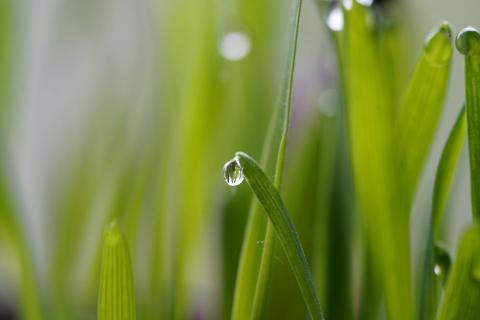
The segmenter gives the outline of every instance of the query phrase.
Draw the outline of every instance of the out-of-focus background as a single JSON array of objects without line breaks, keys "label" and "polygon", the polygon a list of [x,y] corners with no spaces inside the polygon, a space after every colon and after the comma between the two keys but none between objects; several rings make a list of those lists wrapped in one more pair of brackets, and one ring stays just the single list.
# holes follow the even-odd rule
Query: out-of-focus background
[{"label": "out-of-focus background", "polygon": [[[142,319],[165,318],[181,299],[188,306],[185,318],[208,319],[228,317],[240,247],[251,194],[245,185],[234,190],[225,185],[221,172],[223,164],[239,149],[258,158],[277,96],[286,52],[286,21],[290,0],[182,0],[172,1],[156,0],[80,1],[58,0],[0,0],[0,50],[1,154],[3,197],[25,236],[40,293],[40,303],[52,319],[95,319],[98,249],[103,226],[115,217],[123,226],[131,248],[136,280],[138,313]],[[304,0],[295,75],[291,127],[288,144],[285,174],[285,195],[292,208],[306,208],[315,198],[303,200],[289,189],[308,196],[308,178],[296,180],[308,146],[317,144],[310,140],[312,130],[318,130],[320,116],[335,114],[338,75],[334,51],[318,5],[313,0]],[[427,34],[443,20],[448,20],[457,32],[466,25],[480,26],[479,5],[476,0],[451,1],[445,0],[392,0],[388,13],[404,29],[406,70],[410,70]],[[416,198],[411,224],[413,253],[417,252],[424,235],[429,210],[433,177],[441,148],[463,102],[463,58],[455,53],[448,96],[436,141]],[[13,318],[21,312],[18,294],[21,278],[19,263],[6,223],[0,230],[0,314]],[[453,252],[460,232],[470,219],[470,205],[467,154],[464,150],[451,200],[445,236],[445,244]],[[293,298],[281,293],[272,303],[289,299],[293,307],[281,306],[270,314],[293,314],[304,306],[292,278],[283,292],[292,292]],[[275,261],[281,274],[289,274],[286,259],[279,252]],[[299,221],[301,230],[309,221]]]}]

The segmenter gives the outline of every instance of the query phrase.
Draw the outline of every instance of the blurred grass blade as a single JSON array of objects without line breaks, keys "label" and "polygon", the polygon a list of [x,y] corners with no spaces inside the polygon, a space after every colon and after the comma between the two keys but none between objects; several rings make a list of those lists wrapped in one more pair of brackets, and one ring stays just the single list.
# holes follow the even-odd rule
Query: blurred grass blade
[{"label": "blurred grass blade", "polygon": [[[242,320],[251,317],[261,316],[268,282],[275,238],[273,230],[264,216],[259,213],[260,209],[258,204],[254,199],[249,213],[236,281],[232,314],[232,319]],[[298,34],[302,0],[294,0],[291,8],[286,66],[283,76],[278,106],[275,110],[270,125],[268,135],[262,153],[261,162],[268,174],[274,174],[274,186],[280,190],[290,113],[292,89]],[[264,238],[264,249],[260,248],[256,242]],[[267,222],[267,230],[264,229]]]},{"label": "blurred grass blade", "polygon": [[431,222],[425,251],[419,286],[420,293],[419,308],[419,318],[427,320],[435,317],[438,301],[439,294],[437,289],[439,285],[434,272],[435,264],[435,244],[438,238],[438,234],[442,219],[444,215],[448,201],[449,195],[452,185],[456,167],[460,156],[466,132],[466,119],[465,108],[462,109],[450,133],[444,148],[438,165],[435,179],[432,203]]},{"label": "blurred grass blade", "polygon": [[452,52],[451,31],[449,24],[444,22],[430,35],[425,44],[408,87],[403,105],[399,111],[396,127],[398,138],[400,163],[400,169],[403,173],[401,176],[408,203],[410,202],[416,186],[426,157],[430,148],[434,134],[436,130],[447,91]]},{"label": "blurred grass blade", "polygon": [[458,51],[465,55],[465,70],[466,104],[470,166],[471,191],[472,205],[472,213],[476,222],[480,222],[480,94],[479,90],[480,82],[480,33],[474,29],[469,27],[462,30],[458,35],[456,41],[456,46]]},{"label": "blurred grass blade", "polygon": [[[351,6],[344,10],[345,22],[344,49],[343,58],[345,90],[349,147],[355,187],[362,226],[366,241],[366,256],[371,256],[374,269],[372,273],[380,283],[385,299],[387,315],[389,319],[413,319],[413,304],[411,283],[409,231],[408,217],[398,183],[397,171],[395,169],[394,144],[394,116],[395,110],[389,88],[389,78],[380,62],[382,58],[372,25],[373,13],[366,7],[353,0]],[[371,313],[375,313],[375,305],[364,307]]]},{"label": "blurred grass blade", "polygon": [[31,248],[29,247],[25,233],[18,220],[18,212],[14,211],[11,201],[12,197],[11,193],[6,188],[5,184],[7,180],[3,172],[0,172],[0,232],[5,232],[6,238],[11,241],[15,250],[16,257],[18,260],[20,275],[19,298],[19,306],[22,308],[20,313],[22,319],[37,320],[42,319],[42,314],[39,290],[37,281],[37,276],[35,272],[35,265],[32,259]]},{"label": "blurred grass blade", "polygon": [[238,152],[235,159],[238,163],[246,180],[265,210],[278,238],[284,249],[293,272],[296,278],[309,312],[312,319],[323,319],[318,299],[315,290],[312,275],[297,233],[293,224],[290,219],[287,209],[278,191],[255,161],[248,155],[242,152]]},{"label": "blurred grass blade", "polygon": [[448,283],[441,307],[439,311],[438,320],[456,319],[469,320],[480,319],[480,229],[480,225],[476,224],[465,231],[460,241],[457,254],[453,264],[453,268],[449,276]]},{"label": "blurred grass blade", "polygon": [[103,243],[99,290],[98,293],[98,320],[119,319],[132,320],[136,318],[135,313],[135,299],[132,269],[129,252],[126,241],[116,222],[113,222],[106,227],[103,237]]},{"label": "blurred grass blade", "polygon": [[[10,181],[9,170],[12,166],[8,144],[9,128],[13,122],[10,112],[15,111],[11,107],[15,98],[12,94],[13,83],[12,76],[17,70],[17,62],[16,51],[19,47],[17,37],[22,33],[18,31],[17,26],[22,23],[18,2],[11,0],[0,1],[0,148],[1,152],[0,161],[0,232],[2,236],[0,240],[5,239],[11,243],[18,264],[19,278],[18,297],[16,297],[17,292],[8,292],[13,295],[6,297],[18,300],[19,314],[22,319],[35,320],[42,320],[41,298],[36,271],[36,266],[29,241],[29,237],[25,227],[22,222],[19,206],[16,202],[17,197],[12,186],[14,181]],[[2,265],[6,257],[1,251],[0,258]]]}]

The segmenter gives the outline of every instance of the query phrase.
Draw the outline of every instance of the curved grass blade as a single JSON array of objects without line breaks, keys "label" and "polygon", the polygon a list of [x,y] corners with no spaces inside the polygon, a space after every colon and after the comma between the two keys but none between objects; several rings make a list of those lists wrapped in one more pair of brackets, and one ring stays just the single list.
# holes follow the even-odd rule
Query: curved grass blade
[{"label": "curved grass blade", "polygon": [[97,316],[99,320],[111,320],[118,319],[133,320],[136,318],[135,311],[135,299],[132,269],[129,252],[126,241],[116,222],[113,222],[105,228],[103,239],[102,257],[100,275],[100,281],[98,295],[98,299]]},{"label": "curved grass blade", "polygon": [[462,109],[458,117],[445,145],[438,165],[435,179],[432,203],[431,222],[424,257],[423,268],[420,281],[420,292],[419,319],[433,319],[436,313],[438,300],[438,296],[437,283],[434,272],[435,262],[435,250],[434,245],[438,238],[439,227],[446,209],[448,198],[452,185],[456,167],[460,156],[466,133],[466,119],[465,108]]},{"label": "curved grass blade", "polygon": [[465,55],[465,70],[466,104],[470,166],[471,191],[472,205],[472,211],[473,217],[476,222],[480,222],[480,94],[479,90],[480,84],[480,33],[473,28],[469,27],[462,30],[457,36],[456,45],[458,51]]},{"label": "curved grass blade", "polygon": [[402,173],[401,178],[406,194],[406,202],[410,203],[426,157],[430,148],[434,134],[436,130],[447,91],[452,54],[451,28],[448,23],[444,22],[432,32],[425,44],[408,87],[403,105],[400,110],[396,124],[396,131],[399,147],[399,167]]},{"label": "curved grass blade", "polygon": [[480,318],[480,225],[476,224],[465,231],[460,241],[456,258],[454,261],[453,268],[450,273],[446,290],[441,307],[439,311],[438,320],[448,320],[453,319],[472,320]]},{"label": "curved grass blade", "polygon": [[278,191],[254,159],[242,152],[237,152],[234,161],[239,167],[246,180],[265,210],[278,238],[284,249],[286,255],[301,291],[308,309],[310,315],[312,319],[323,319],[319,302],[316,294],[312,275],[297,233],[288,213],[287,209]]},{"label": "curved grass blade", "polygon": [[[275,240],[274,233],[268,225],[268,220],[259,212],[261,208],[254,199],[249,214],[237,274],[231,318],[240,320],[257,317],[261,315],[265,299],[266,289],[269,277],[273,244]],[[283,81],[281,87],[279,104],[274,113],[262,153],[261,162],[269,174],[273,173],[275,188],[280,188],[287,137],[291,103],[292,88],[300,17],[302,0],[293,0],[290,16],[290,27],[288,41],[288,51],[285,70],[283,74]],[[257,241],[264,239],[264,249],[258,247]],[[265,228],[267,222],[267,231]]]}]

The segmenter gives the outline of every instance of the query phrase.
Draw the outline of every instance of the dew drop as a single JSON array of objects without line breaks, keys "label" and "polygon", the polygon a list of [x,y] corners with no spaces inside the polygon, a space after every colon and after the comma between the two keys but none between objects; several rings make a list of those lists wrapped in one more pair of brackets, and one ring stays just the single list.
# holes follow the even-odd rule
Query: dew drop
[{"label": "dew drop", "polygon": [[223,168],[223,171],[226,183],[231,186],[235,186],[239,185],[243,182],[244,178],[243,174],[242,169],[239,162],[237,157],[236,157],[226,163]]},{"label": "dew drop", "polygon": [[330,11],[327,16],[326,21],[327,26],[333,31],[338,32],[342,30],[343,30],[344,24],[344,18],[342,10],[339,5],[335,5]]},{"label": "dew drop", "polygon": [[434,253],[434,260],[435,260],[433,272],[441,281],[443,285],[445,285],[447,280],[448,275],[451,263],[451,259],[449,254],[446,249],[444,249],[441,245],[437,244],[435,244]]},{"label": "dew drop", "polygon": [[465,55],[471,54],[480,53],[480,35],[479,31],[472,27],[467,27],[460,31],[456,39],[456,47],[459,52]]},{"label": "dew drop", "polygon": [[246,57],[250,53],[251,49],[251,41],[248,35],[242,32],[228,32],[221,40],[219,46],[219,50],[221,55],[226,59],[232,61],[237,61],[242,59]]}]

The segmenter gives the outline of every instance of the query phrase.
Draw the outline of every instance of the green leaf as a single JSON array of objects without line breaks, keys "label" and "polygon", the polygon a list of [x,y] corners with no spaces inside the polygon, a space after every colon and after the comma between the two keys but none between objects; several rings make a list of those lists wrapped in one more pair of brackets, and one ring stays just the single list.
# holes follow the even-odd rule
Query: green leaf
[{"label": "green leaf", "polygon": [[480,84],[480,33],[473,28],[469,27],[462,30],[457,36],[456,45],[458,51],[465,55],[465,69],[466,105],[468,133],[468,138],[470,162],[471,195],[472,201],[472,213],[475,220],[480,223],[480,94],[479,90]]},{"label": "green leaf", "polygon": [[[398,182],[395,160],[394,119],[395,109],[392,98],[389,94],[389,79],[381,63],[382,57],[372,25],[373,15],[371,10],[352,0],[352,6],[344,11],[345,21],[344,47],[343,57],[345,92],[347,111],[346,113],[350,156],[358,205],[362,226],[362,232],[365,236],[365,256],[372,259],[372,273],[380,284],[385,300],[387,314],[389,319],[413,319],[413,306],[411,282],[409,231],[408,216]],[[370,313],[375,312],[374,307],[366,306]]]},{"label": "green leaf", "polygon": [[466,129],[465,108],[462,108],[452,129],[443,150],[437,170],[435,180],[432,203],[432,222],[434,236],[434,240],[437,240],[441,222],[448,202],[448,198],[452,185],[456,167],[460,156],[466,133]]},{"label": "green leaf", "polygon": [[98,304],[97,315],[99,320],[118,319],[132,320],[136,318],[135,311],[135,299],[132,269],[129,252],[126,241],[116,222],[113,222],[105,228],[103,238],[102,259],[101,264],[99,289],[98,294]]},{"label": "green leaf", "polygon": [[432,203],[431,222],[424,257],[423,268],[419,284],[420,292],[420,307],[419,311],[420,319],[433,319],[436,313],[438,300],[437,282],[434,273],[435,258],[434,249],[434,245],[438,239],[438,234],[442,219],[444,215],[452,185],[456,167],[460,156],[466,133],[466,125],[465,108],[462,108],[458,117],[445,145],[438,165],[435,179]]},{"label": "green leaf", "polygon": [[425,44],[408,87],[403,105],[399,111],[396,126],[399,148],[399,169],[402,173],[401,177],[406,194],[406,202],[410,203],[426,157],[430,148],[432,141],[441,113],[447,90],[452,53],[451,32],[449,24],[444,22],[432,32]]},{"label": "green leaf", "polygon": [[313,278],[298,235],[290,218],[286,207],[278,191],[257,163],[248,155],[242,152],[237,152],[235,160],[239,165],[246,180],[265,210],[278,238],[284,249],[286,255],[301,291],[308,309],[310,315],[312,319],[323,319],[319,302],[315,291]]},{"label": "green leaf", "polygon": [[468,228],[464,233],[460,241],[456,258],[449,276],[448,283],[442,304],[439,311],[438,320],[448,320],[453,319],[472,320],[480,318],[480,225],[477,224]]},{"label": "green leaf", "polygon": [[[265,217],[259,214],[260,208],[257,202],[253,200],[248,219],[237,275],[232,312],[232,319],[260,318],[265,301],[266,289],[270,273],[275,236]],[[280,92],[280,100],[271,120],[269,130],[262,153],[261,162],[269,173],[274,174],[274,184],[276,188],[280,188],[288,129],[291,104],[292,87],[301,8],[302,0],[294,0],[290,13],[290,19],[287,60]],[[263,251],[257,244],[260,239],[264,239]]]}]

